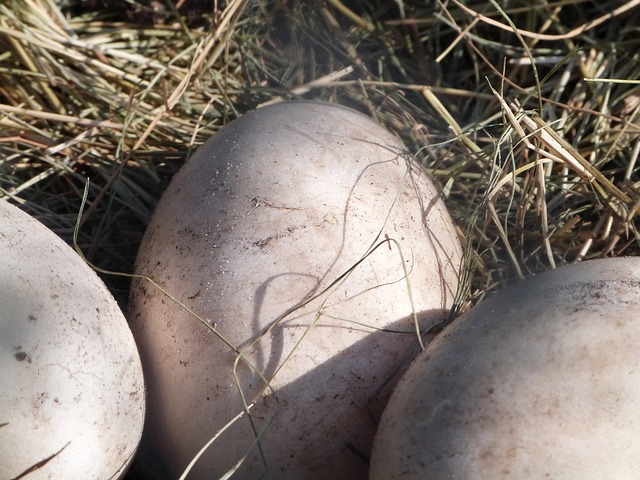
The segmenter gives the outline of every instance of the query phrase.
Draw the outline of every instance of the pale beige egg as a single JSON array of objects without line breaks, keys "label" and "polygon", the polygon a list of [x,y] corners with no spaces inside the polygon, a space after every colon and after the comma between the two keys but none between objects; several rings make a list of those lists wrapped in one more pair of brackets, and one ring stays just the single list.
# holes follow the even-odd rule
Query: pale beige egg
[{"label": "pale beige egg", "polygon": [[[154,279],[173,299],[145,280],[136,280],[131,288],[130,321],[140,347],[149,390],[149,428],[163,457],[177,477],[208,441],[222,431],[198,461],[190,478],[217,478],[238,467],[235,478],[259,478],[262,473],[273,479],[366,479],[367,462],[377,422],[398,369],[417,349],[417,323],[423,331],[446,317],[456,293],[461,255],[460,241],[437,190],[398,140],[368,117],[344,107],[311,102],[281,103],[252,111],[228,125],[198,149],[172,181],[154,213],[139,252],[136,273]],[[184,307],[201,316],[208,328]]]},{"label": "pale beige egg", "polygon": [[0,381],[0,479],[16,478],[32,469],[24,478],[33,479],[117,479],[123,477],[136,451],[142,433],[145,409],[145,394],[140,361],[134,340],[125,318],[111,294],[96,274],[75,251],[42,224],[6,201],[0,201]]},{"label": "pale beige egg", "polygon": [[461,479],[637,479],[640,471],[640,360],[640,258],[612,258],[588,261],[540,274],[504,289],[476,306],[452,324],[422,352],[399,382],[383,415],[373,450],[370,479],[374,480]]}]

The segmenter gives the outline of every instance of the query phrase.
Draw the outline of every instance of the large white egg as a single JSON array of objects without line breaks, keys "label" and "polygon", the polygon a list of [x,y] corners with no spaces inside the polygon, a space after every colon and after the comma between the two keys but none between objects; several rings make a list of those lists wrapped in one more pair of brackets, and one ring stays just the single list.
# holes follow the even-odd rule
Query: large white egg
[{"label": "large white egg", "polygon": [[[144,280],[134,281],[130,306],[132,327],[140,348],[149,388],[149,428],[175,475],[180,474],[201,447],[244,409],[240,389],[250,409],[218,437],[198,462],[190,478],[219,478],[247,456],[233,478],[259,478],[264,471],[273,479],[366,479],[368,457],[379,415],[394,381],[394,373],[418,342],[412,311],[423,330],[447,316],[457,287],[461,248],[454,227],[436,190],[395,137],[367,117],[344,107],[307,102],[277,104],[253,111],[222,129],[199,149],[174,178],[155,211],[139,251],[136,273],[150,277],[217,331],[224,341],[175,301]],[[261,445],[251,448],[258,433]],[[271,380],[269,389],[261,377]]]},{"label": "large white egg", "polygon": [[117,479],[123,477],[138,446],[143,429],[145,396],[141,364],[132,334],[118,305],[97,275],[70,247],[39,222],[5,201],[0,201],[0,396],[0,479],[15,478],[33,468],[25,477],[29,479]]},{"label": "large white egg", "polygon": [[452,324],[421,353],[399,382],[382,417],[372,453],[371,480],[476,479],[638,479],[640,470],[640,258],[617,258],[588,261],[537,275],[507,288],[476,306]]}]

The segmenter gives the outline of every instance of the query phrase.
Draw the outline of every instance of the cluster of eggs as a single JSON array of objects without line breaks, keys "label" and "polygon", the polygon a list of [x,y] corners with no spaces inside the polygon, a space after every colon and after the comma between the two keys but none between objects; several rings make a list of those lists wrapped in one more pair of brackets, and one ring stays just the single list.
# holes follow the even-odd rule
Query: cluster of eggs
[{"label": "cluster of eggs", "polygon": [[[129,308],[129,321],[140,359],[122,314],[92,271],[52,234],[1,203],[0,246],[12,252],[0,266],[2,311],[0,346],[5,354],[0,371],[12,388],[0,392],[0,478],[14,478],[40,461],[33,478],[118,478],[126,469],[141,437],[144,396],[140,360],[145,373],[148,430],[156,451],[176,477],[188,470],[188,478],[358,479],[489,478],[632,478],[640,469],[640,440],[636,440],[640,386],[640,350],[634,344],[640,329],[640,263],[637,258],[590,261],[533,277],[497,293],[459,318],[432,341],[427,331],[447,318],[458,287],[463,254],[456,230],[436,189],[396,138],[369,118],[347,108],[308,101],[271,105],[245,114],[207,141],[174,177],[152,217],[138,255]],[[23,250],[63,258],[53,265],[39,257],[29,269],[17,264]],[[6,243],[15,230],[26,232],[28,225],[44,237],[40,246],[30,243],[36,234],[24,234],[23,246]],[[58,415],[74,404],[81,413]],[[58,302],[56,285],[64,285],[64,297]]]}]

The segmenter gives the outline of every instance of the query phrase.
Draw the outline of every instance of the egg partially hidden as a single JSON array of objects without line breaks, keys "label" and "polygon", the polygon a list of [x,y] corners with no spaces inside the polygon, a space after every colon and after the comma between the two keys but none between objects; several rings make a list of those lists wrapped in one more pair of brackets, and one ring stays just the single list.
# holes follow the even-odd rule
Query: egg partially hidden
[{"label": "egg partially hidden", "polygon": [[[174,473],[179,475],[207,441],[220,434],[195,465],[191,478],[217,478],[238,467],[235,478],[258,478],[263,472],[276,479],[366,479],[367,463],[378,416],[389,395],[395,372],[417,344],[416,321],[423,330],[444,319],[456,292],[461,249],[453,224],[437,191],[394,136],[365,116],[344,107],[308,102],[278,104],[249,112],[217,133],[190,158],[172,181],[154,213],[139,252],[136,274],[148,276],[170,293],[172,299],[144,279],[133,282],[130,308],[132,327],[140,348],[148,383],[150,431]],[[203,324],[184,307],[201,317]]]},{"label": "egg partially hidden", "polygon": [[144,385],[140,361],[134,341],[125,319],[116,302],[98,276],[70,247],[43,225],[6,201],[0,200],[0,393],[0,478],[57,479],[119,479],[124,475],[138,446],[142,432],[144,416]]},{"label": "egg partially hidden", "polygon": [[637,479],[640,471],[640,309],[640,258],[617,258],[587,261],[540,274],[506,288],[476,306],[453,323],[421,353],[399,382],[382,417],[372,455],[371,480],[474,479]]}]

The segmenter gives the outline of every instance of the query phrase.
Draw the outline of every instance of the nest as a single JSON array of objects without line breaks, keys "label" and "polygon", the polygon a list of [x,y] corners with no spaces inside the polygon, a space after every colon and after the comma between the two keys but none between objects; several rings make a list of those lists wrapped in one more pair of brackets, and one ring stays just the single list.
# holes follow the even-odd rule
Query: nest
[{"label": "nest", "polygon": [[0,15],[0,197],[20,206],[71,244],[75,242],[125,308],[128,292],[130,274],[144,229],[165,186],[193,150],[223,126],[252,108],[269,103],[302,98],[342,104],[366,113],[400,137],[435,180],[457,226],[465,248],[464,274],[455,312],[460,314],[488,294],[519,278],[575,261],[608,256],[639,255],[640,173],[636,164],[640,150],[640,2],[569,0],[541,2],[482,0],[397,1],[283,0],[176,1],[106,0],[1,0]]}]

